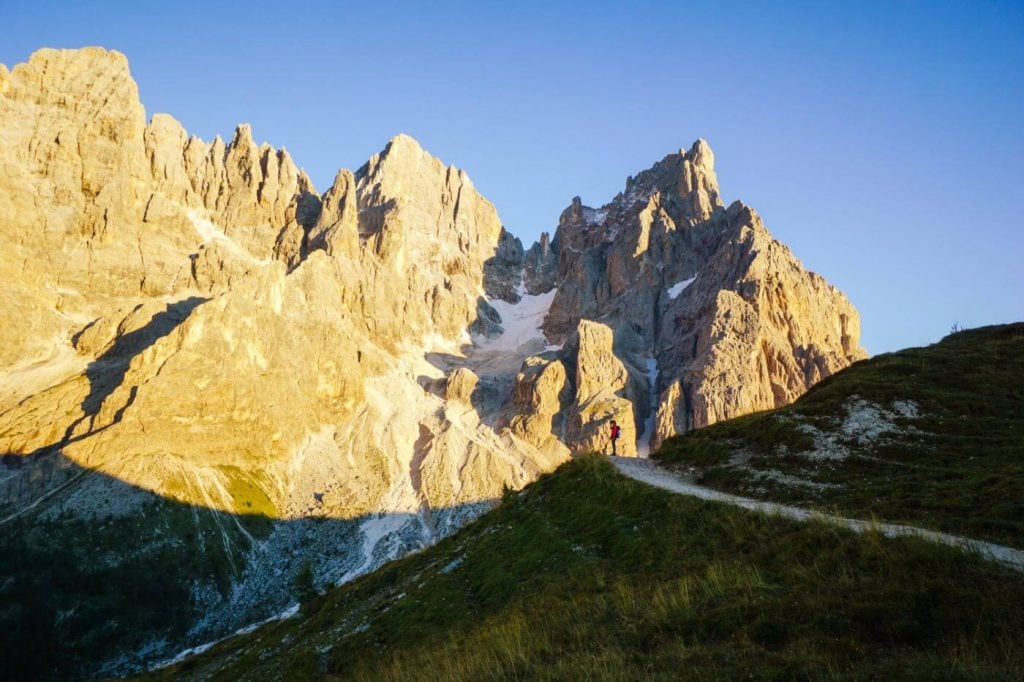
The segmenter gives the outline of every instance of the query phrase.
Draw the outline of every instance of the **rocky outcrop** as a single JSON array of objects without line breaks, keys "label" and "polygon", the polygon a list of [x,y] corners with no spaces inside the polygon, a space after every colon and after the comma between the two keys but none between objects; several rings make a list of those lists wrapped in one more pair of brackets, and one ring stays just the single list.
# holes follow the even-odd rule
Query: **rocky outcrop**
[{"label": "rocky outcrop", "polygon": [[516,376],[512,399],[513,414],[508,425],[513,434],[540,447],[545,447],[565,440],[565,415],[571,399],[570,386],[564,364],[560,360],[538,356],[531,356],[525,360],[521,369]]},{"label": "rocky outcrop", "polygon": [[[607,451],[610,420],[622,426],[619,454],[636,455],[667,436],[745,412],[783,404],[861,355],[857,314],[844,297],[772,239],[751,208],[721,205],[710,148],[701,140],[628,180],[624,191],[598,210],[573,199],[554,233],[525,250],[463,171],[431,157],[413,138],[399,134],[355,172],[342,169],[322,195],[285,150],[257,143],[248,125],[239,126],[229,140],[200,141],[168,115],[156,114],[147,122],[124,56],[97,48],[71,51],[42,50],[9,71],[0,65],[0,286],[5,301],[0,328],[0,449],[10,470],[0,477],[0,524],[71,518],[99,534],[116,532],[95,518],[142,518],[152,546],[177,546],[207,566],[229,566],[215,586],[208,577],[180,576],[198,619],[136,643],[148,661],[199,637],[216,637],[288,606],[292,576],[308,562],[319,585],[346,580],[449,533],[498,499],[506,487],[519,488],[576,452]],[[224,552],[206,554],[213,537]]]},{"label": "rocky outcrop", "polygon": [[358,202],[358,232],[361,245],[358,280],[354,282],[345,301],[371,337],[392,347],[434,335],[449,339],[461,338],[480,317],[478,304],[484,295],[483,284],[485,266],[495,255],[503,230],[494,206],[476,192],[467,174],[430,156],[410,136],[398,135],[377,155],[355,173]]},{"label": "rocky outcrop", "polygon": [[479,382],[479,378],[471,369],[464,367],[458,367],[449,374],[447,379],[445,391],[445,398],[448,400],[456,400],[468,405],[472,404],[472,396]]},{"label": "rocky outcrop", "polygon": [[141,297],[175,297],[187,290],[222,291],[238,276],[268,262],[281,231],[306,217],[299,208],[312,186],[283,150],[255,146],[249,126],[240,126],[228,146],[218,139],[209,145],[189,135],[167,115],[155,115],[148,125],[124,56],[97,48],[70,51],[42,50],[0,77],[0,225],[5,243],[0,270],[0,284],[20,309],[23,325],[7,326],[0,341],[0,367],[25,366],[46,357],[55,343],[75,332],[77,327]]},{"label": "rocky outcrop", "polygon": [[316,221],[311,230],[290,230],[288,241],[300,243],[300,249],[284,247],[281,252],[298,253],[302,258],[310,250],[323,249],[331,256],[337,256],[350,259],[357,259],[360,251],[359,228],[359,212],[355,178],[349,170],[342,169],[338,173],[332,185],[322,197],[320,202],[314,202],[308,213],[316,215]]},{"label": "rocky outcrop", "polygon": [[226,237],[255,259],[264,260],[276,255],[285,260],[296,255],[293,251],[277,248],[281,233],[305,221],[305,229],[317,218],[316,211],[302,210],[304,198],[315,192],[307,175],[298,169],[285,149],[276,150],[266,144],[256,146],[250,126],[240,125],[227,145],[219,137],[209,144],[187,135],[181,125],[166,115],[155,115],[145,131],[146,151],[153,177],[155,191],[147,202],[155,205],[153,211],[147,206],[147,217],[173,215],[175,206],[192,208],[220,227]]},{"label": "rocky outcrop", "polygon": [[713,166],[713,157],[706,143],[700,139],[688,152],[682,150],[666,157],[652,168],[628,179],[624,191],[600,209],[592,209],[583,205],[578,196],[562,214],[551,247],[558,256],[558,292],[544,329],[551,338],[564,339],[571,333],[580,318],[594,319],[613,312],[626,321],[641,325],[647,338],[654,338],[649,324],[659,291],[702,265],[706,242],[723,239],[705,226],[714,209],[721,207]]},{"label": "rocky outcrop", "polygon": [[575,355],[575,394],[569,417],[566,440],[570,448],[578,452],[611,452],[610,437],[611,422],[615,421],[621,428],[621,438],[617,447],[617,453],[626,456],[637,456],[637,435],[633,404],[638,396],[625,365],[616,355],[613,348],[614,336],[612,329],[604,324],[582,319],[569,345]]},{"label": "rocky outcrop", "polygon": [[488,297],[514,303],[519,302],[524,282],[524,254],[521,241],[503,229],[499,241],[497,250],[493,257],[485,264],[484,277],[484,288]]}]

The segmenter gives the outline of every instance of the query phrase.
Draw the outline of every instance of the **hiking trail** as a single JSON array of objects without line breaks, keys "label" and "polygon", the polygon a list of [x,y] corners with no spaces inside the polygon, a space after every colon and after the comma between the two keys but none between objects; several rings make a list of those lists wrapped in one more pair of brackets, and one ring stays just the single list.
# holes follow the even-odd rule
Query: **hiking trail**
[{"label": "hiking trail", "polygon": [[887,537],[916,537],[929,541],[975,552],[987,559],[994,560],[1017,571],[1024,572],[1024,551],[992,543],[912,526],[860,520],[842,517],[793,506],[734,495],[692,483],[646,459],[619,457],[609,457],[620,473],[640,482],[678,494],[690,496],[705,500],[722,502],[746,509],[766,514],[773,514],[801,521],[817,520],[843,527],[859,533],[874,530]]}]

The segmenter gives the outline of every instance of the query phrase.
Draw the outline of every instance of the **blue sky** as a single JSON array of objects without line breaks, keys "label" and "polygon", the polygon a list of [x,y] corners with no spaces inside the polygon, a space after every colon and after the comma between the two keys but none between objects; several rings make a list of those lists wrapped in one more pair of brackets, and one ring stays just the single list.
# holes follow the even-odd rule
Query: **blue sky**
[{"label": "blue sky", "polygon": [[1024,4],[1007,2],[589,3],[267,3],[16,3],[0,0],[0,62],[13,66],[41,47],[100,45],[127,53],[148,113],[169,112],[202,138],[229,137],[237,122],[250,122],[258,140],[286,147],[323,190],[340,167],[356,168],[397,132],[410,133],[437,157],[467,169],[480,191],[495,203],[508,229],[528,243],[555,224],[574,194],[596,207],[621,190],[626,177],[701,136],[712,145],[725,200],[741,199],[759,211],[769,229],[805,263],[845,291],[862,313],[863,343],[873,353],[933,342],[955,322],[968,327],[1024,318]]}]

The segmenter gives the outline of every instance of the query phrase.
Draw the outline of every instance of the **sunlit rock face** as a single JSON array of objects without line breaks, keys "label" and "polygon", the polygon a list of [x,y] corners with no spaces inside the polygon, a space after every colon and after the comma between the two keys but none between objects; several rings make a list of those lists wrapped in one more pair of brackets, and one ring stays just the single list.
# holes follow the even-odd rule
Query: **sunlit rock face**
[{"label": "sunlit rock face", "polygon": [[[289,606],[293,576],[308,563],[319,586],[344,581],[451,532],[501,498],[578,452],[608,449],[608,426],[613,418],[624,428],[619,454],[639,455],[673,433],[792,400],[815,382],[860,357],[858,314],[839,292],[800,265],[745,205],[721,206],[710,148],[702,140],[629,180],[623,193],[598,210],[573,200],[553,235],[524,250],[463,171],[434,159],[410,137],[399,134],[357,171],[341,170],[321,194],[285,150],[257,144],[248,125],[239,126],[229,140],[201,141],[164,113],[147,120],[124,56],[96,48],[41,51],[9,71],[0,65],[0,385],[0,522],[14,538],[44,525],[58,534],[74,520],[88,520],[97,545],[118,523],[143,521],[139,546],[122,552],[121,571],[166,545],[200,558],[167,578],[190,586],[177,629],[132,632],[94,668],[108,675],[142,667],[184,645],[223,634]],[[71,545],[53,539],[54,560]]]},{"label": "sunlit rock face", "polygon": [[[618,393],[634,406],[628,427],[642,452],[672,435],[717,421],[789,403],[821,379],[866,355],[859,345],[859,314],[844,296],[817,274],[807,271],[784,245],[772,239],[754,210],[737,201],[727,208],[722,206],[710,147],[702,140],[668,157],[628,180],[623,191],[599,209],[588,208],[577,197],[562,214],[554,238],[533,246],[530,285],[539,290],[557,281],[557,293],[543,327],[549,338],[560,343],[572,337],[581,319],[597,320],[615,331],[615,355],[623,362],[631,381]],[[590,448],[590,439],[572,440],[567,443],[575,450]],[[611,420],[614,410],[606,409],[603,419]]]}]

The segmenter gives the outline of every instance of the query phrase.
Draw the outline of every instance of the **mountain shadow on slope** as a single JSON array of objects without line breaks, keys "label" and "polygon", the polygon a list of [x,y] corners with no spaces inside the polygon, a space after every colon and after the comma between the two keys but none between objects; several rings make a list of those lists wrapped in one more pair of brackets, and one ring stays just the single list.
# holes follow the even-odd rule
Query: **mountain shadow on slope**
[{"label": "mountain shadow on slope", "polygon": [[[166,336],[185,320],[194,308],[210,299],[206,297],[192,296],[182,300],[169,303],[164,311],[158,313],[140,328],[116,337],[110,347],[86,367],[85,374],[89,382],[90,390],[81,403],[82,415],[68,426],[59,445],[64,446],[75,439],[74,434],[80,425],[87,422],[88,428],[84,435],[93,432],[94,421],[105,401],[121,384],[133,358],[160,339]],[[126,410],[135,399],[137,388],[133,387],[127,400],[116,412],[108,426],[118,423]],[[81,337],[96,321],[72,336],[72,343],[76,344]]]},{"label": "mountain shadow on slope", "polygon": [[[237,515],[165,498],[96,471],[81,468],[56,452],[31,458],[7,457],[0,466],[0,492],[33,478],[38,506],[3,504],[9,514],[0,519],[0,670],[10,679],[59,679],[119,675],[139,670],[189,647],[222,637],[243,626],[275,615],[297,600],[295,576],[305,567],[313,572],[316,586],[321,589],[348,573],[375,566],[386,557],[381,546],[373,557],[365,557],[359,525],[372,518],[402,529],[389,538],[388,548],[402,554],[423,546],[420,516],[402,513],[341,519],[321,517],[281,520],[258,515]],[[475,514],[479,509],[434,509],[434,513]]]}]

